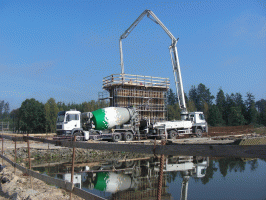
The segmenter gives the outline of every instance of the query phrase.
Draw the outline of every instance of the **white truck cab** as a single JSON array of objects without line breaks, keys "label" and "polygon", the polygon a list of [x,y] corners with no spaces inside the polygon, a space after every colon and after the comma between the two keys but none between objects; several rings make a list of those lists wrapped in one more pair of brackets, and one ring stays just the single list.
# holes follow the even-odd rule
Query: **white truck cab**
[{"label": "white truck cab", "polygon": [[58,135],[70,135],[74,127],[75,128],[81,128],[81,112],[75,110],[71,110],[69,111],[62,111],[58,113],[58,115],[56,125],[56,130]]},{"label": "white truck cab", "polygon": [[205,123],[206,122],[205,119],[203,112],[190,112],[189,114],[189,118],[192,122],[197,123]]},{"label": "white truck cab", "polygon": [[208,132],[208,126],[204,116],[203,112],[190,112],[188,116],[189,119],[192,123],[192,129],[193,129],[192,131],[200,136],[204,132]]}]

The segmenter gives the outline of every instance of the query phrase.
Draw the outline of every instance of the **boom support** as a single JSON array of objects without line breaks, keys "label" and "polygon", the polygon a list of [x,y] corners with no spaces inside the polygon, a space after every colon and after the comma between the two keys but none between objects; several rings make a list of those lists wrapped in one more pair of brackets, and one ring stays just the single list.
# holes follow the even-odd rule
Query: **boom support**
[{"label": "boom support", "polygon": [[123,77],[124,71],[124,65],[122,47],[122,39],[125,39],[133,30],[143,18],[145,15],[157,24],[159,24],[170,38],[171,38],[172,42],[169,48],[172,64],[175,81],[176,90],[178,99],[179,106],[181,109],[181,119],[184,120],[186,119],[188,114],[186,106],[184,93],[182,80],[179,61],[178,54],[176,46],[177,41],[178,41],[172,34],[157,17],[151,10],[145,10],[133,23],[120,37],[119,43],[120,45],[120,50],[121,68],[121,72]]}]

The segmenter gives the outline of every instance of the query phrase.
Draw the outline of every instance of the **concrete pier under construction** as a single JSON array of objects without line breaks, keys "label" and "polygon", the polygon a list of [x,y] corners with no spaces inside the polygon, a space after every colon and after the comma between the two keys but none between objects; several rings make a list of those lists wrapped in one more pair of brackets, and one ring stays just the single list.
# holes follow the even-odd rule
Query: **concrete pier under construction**
[{"label": "concrete pier under construction", "polygon": [[154,122],[159,121],[166,120],[167,116],[166,103],[166,94],[170,84],[169,78],[154,77],[148,76],[137,75],[125,74],[113,74],[104,78],[103,79],[103,89],[108,92],[104,96],[104,92],[99,95],[99,100],[110,99],[110,106],[119,107],[124,107],[135,106],[139,113],[139,119],[151,120],[149,122]]}]

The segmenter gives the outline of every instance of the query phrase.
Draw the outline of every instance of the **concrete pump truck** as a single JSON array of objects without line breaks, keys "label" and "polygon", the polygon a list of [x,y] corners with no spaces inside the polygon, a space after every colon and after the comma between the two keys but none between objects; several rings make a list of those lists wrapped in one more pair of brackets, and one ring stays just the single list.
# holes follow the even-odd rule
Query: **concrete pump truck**
[{"label": "concrete pump truck", "polygon": [[176,92],[178,99],[179,106],[181,110],[181,120],[175,121],[169,121],[157,122],[153,124],[147,124],[146,133],[152,135],[156,134],[157,135],[162,135],[163,138],[166,133],[170,139],[175,139],[177,135],[184,134],[196,134],[196,136],[201,137],[202,133],[208,131],[207,123],[205,120],[203,112],[190,112],[188,113],[186,105],[184,92],[179,61],[177,49],[176,44],[178,40],[172,34],[151,10],[145,10],[133,23],[121,36],[119,41],[120,47],[121,70],[122,76],[124,73],[124,66],[122,46],[122,39],[125,39],[133,30],[143,18],[145,15],[157,24],[160,25],[165,32],[170,38],[172,42],[169,48],[174,76],[175,82]]}]

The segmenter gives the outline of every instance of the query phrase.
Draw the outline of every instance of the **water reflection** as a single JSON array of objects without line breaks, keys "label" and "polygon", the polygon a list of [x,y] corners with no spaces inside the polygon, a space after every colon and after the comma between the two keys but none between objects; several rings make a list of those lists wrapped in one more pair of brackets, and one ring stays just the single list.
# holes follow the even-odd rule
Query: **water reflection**
[{"label": "water reflection", "polygon": [[[76,163],[74,182],[75,186],[81,188],[94,192],[99,191],[107,193],[106,197],[113,199],[124,199],[128,197],[135,199],[142,199],[148,197],[152,199],[156,198],[160,165],[160,159],[157,157],[145,157],[143,158],[139,158],[123,160],[115,160],[99,162],[85,163]],[[189,178],[192,177],[200,179],[205,177],[209,163],[209,159],[204,157],[180,156],[167,156],[164,161],[161,193],[162,199],[172,199],[171,193],[169,193],[169,183],[173,182],[177,176],[182,177],[183,179],[181,190],[181,199],[187,199],[188,184]],[[40,163],[38,167],[34,167],[35,170],[46,172],[48,175],[62,179],[67,181],[71,181],[71,166],[69,162],[56,165],[52,163],[42,168]]]},{"label": "water reflection", "polygon": [[[235,193],[230,194],[230,198],[245,199],[250,199],[247,195],[251,195],[245,187],[252,188],[259,191],[255,195],[266,195],[265,192],[266,185],[264,181],[266,177],[264,168],[260,168],[260,174],[246,174],[239,177],[239,173],[248,173],[255,172],[259,165],[258,159],[228,158],[213,158],[185,156],[169,156],[164,159],[161,193],[161,199],[222,199],[227,197],[227,190],[231,191],[233,187],[235,192],[236,184],[239,189],[239,193],[234,197]],[[108,199],[156,199],[157,195],[160,166],[160,159],[156,157],[143,156],[142,158],[110,159],[108,161],[80,162],[75,163],[75,169],[74,182],[75,186]],[[34,169],[52,176],[68,181],[71,179],[71,161],[65,162],[61,161],[56,163],[36,163]],[[213,197],[210,191],[215,190],[221,192],[219,197],[214,195]],[[252,182],[256,182],[250,186],[248,181]]]}]

